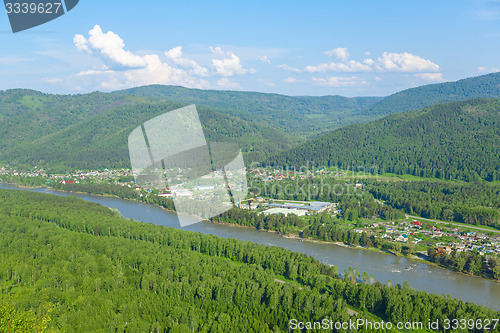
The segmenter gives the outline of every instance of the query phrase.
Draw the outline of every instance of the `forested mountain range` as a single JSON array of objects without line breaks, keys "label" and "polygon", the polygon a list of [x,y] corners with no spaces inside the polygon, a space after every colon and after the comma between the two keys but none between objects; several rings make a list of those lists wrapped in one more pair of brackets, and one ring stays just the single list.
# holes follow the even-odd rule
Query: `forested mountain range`
[{"label": "forested mountain range", "polygon": [[[192,103],[196,103],[207,140],[232,142],[241,146],[247,160],[259,160],[275,152],[294,146],[308,135],[319,134],[331,127],[324,122],[333,113],[341,114],[347,110],[359,110],[373,104],[378,98],[365,98],[353,99],[337,96],[296,98],[287,96],[241,92],[206,91],[174,87],[158,87],[162,90],[181,91],[166,98],[157,98],[155,94],[148,96],[134,96],[121,93],[111,94],[98,92],[80,95],[59,95],[45,94],[37,91],[20,89],[0,91],[0,161],[12,165],[78,168],[129,167],[127,139],[131,131],[145,121],[164,113]],[[187,98],[194,93],[206,95],[205,99],[193,99]],[[153,92],[155,87],[142,87],[136,91]],[[339,127],[341,123],[337,122],[332,128]],[[264,109],[259,109],[261,99]],[[226,95],[235,97],[226,100]]]},{"label": "forested mountain range", "polygon": [[229,110],[233,114],[250,121],[257,121],[264,120],[274,127],[295,135],[310,137],[326,131],[342,127],[351,124],[368,122],[390,114],[411,111],[446,102],[459,101],[477,98],[500,98],[500,72],[449,82],[425,85],[401,91],[386,97],[362,97],[350,98],[339,96],[323,96],[317,97],[299,96],[295,97],[276,94],[268,94],[253,92],[227,91],[191,89],[175,86],[153,85],[128,89],[115,92],[115,94],[154,97],[162,99],[209,106]]},{"label": "forested mountain range", "polygon": [[392,115],[370,123],[347,126],[283,152],[267,160],[268,165],[281,166],[285,165],[299,167],[312,162],[318,165],[348,168],[361,166],[374,167],[381,173],[409,174],[418,176],[471,181],[483,179],[490,181],[500,180],[500,99],[476,99],[467,101],[448,103],[434,106],[420,110]]},{"label": "forested mountain range", "polygon": [[433,105],[448,102],[459,101],[477,98],[500,98],[500,72],[480,76],[463,79],[457,81],[426,85],[404,90],[389,96],[378,102],[365,111],[360,112],[366,116],[370,115],[379,117],[390,114],[412,111]]},{"label": "forested mountain range", "polygon": [[[186,105],[180,103],[155,100],[150,98],[99,93],[80,95],[51,95],[29,90],[11,90],[0,93],[0,161],[11,165],[48,166],[57,166],[75,168],[130,167],[127,143],[128,136],[133,129],[151,118]],[[297,142],[295,138],[279,130],[257,122],[246,121],[233,115],[225,114],[203,106],[197,106],[207,141],[227,141],[239,144],[243,152],[249,152],[255,158],[292,146]]]},{"label": "forested mountain range", "polygon": [[423,105],[431,104],[442,99],[464,99],[476,96],[498,96],[500,73],[449,83],[425,86],[404,91],[383,99],[376,97],[347,98],[341,96],[297,97],[249,92],[201,90],[170,86],[153,85],[109,93],[94,93],[79,95],[52,95],[30,90],[15,89],[0,92],[0,163],[16,166],[48,166],[75,169],[129,167],[127,138],[131,130],[145,121],[168,111],[193,103],[197,106],[207,139],[211,141],[226,141],[239,144],[247,161],[264,160],[282,150],[289,149],[329,131],[350,124],[364,123],[390,113],[398,113]]}]

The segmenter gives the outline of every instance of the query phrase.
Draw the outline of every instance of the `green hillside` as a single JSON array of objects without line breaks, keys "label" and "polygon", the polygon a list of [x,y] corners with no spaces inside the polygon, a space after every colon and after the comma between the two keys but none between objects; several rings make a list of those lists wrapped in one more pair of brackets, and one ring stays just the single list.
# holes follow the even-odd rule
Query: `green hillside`
[{"label": "green hillside", "polygon": [[[81,95],[51,95],[28,90],[11,90],[0,93],[0,161],[9,165],[77,168],[129,167],[127,139],[131,131],[145,121],[185,105],[178,103],[156,100],[149,98],[97,93]],[[224,141],[239,144],[247,158],[258,158],[291,146],[297,142],[295,138],[267,125],[248,121],[201,106],[198,109],[206,137],[210,141]]]},{"label": "green hillside", "polygon": [[[143,122],[168,111],[193,103],[197,105],[208,141],[226,141],[238,144],[244,153],[247,161],[263,160],[285,149],[289,149],[309,139],[350,124],[366,123],[389,113],[399,113],[445,100],[459,100],[471,97],[499,95],[500,73],[487,75],[444,84],[430,85],[403,91],[383,99],[374,97],[348,98],[340,96],[298,97],[250,92],[203,90],[157,85],[134,88],[113,93],[94,93],[78,95],[52,95],[30,90],[14,90],[0,91],[0,163],[25,167],[35,166],[79,169],[129,167],[127,140],[129,133]],[[386,169],[400,172],[420,173],[418,164],[427,165],[426,161],[412,161],[412,170],[400,171],[401,167]],[[488,170],[474,171],[483,178],[494,177]],[[315,160],[325,161],[329,156],[316,156]],[[385,167],[388,162],[382,160],[379,164]],[[413,120],[407,119],[408,124]]]},{"label": "green hillside", "polygon": [[[285,249],[140,223],[119,217],[106,207],[72,197],[66,198],[31,192],[0,190],[0,332],[29,331],[38,321],[38,327],[64,332],[288,332],[292,318],[302,322],[328,320],[343,322],[350,320],[348,309],[354,309],[360,318],[398,322],[470,318],[474,319],[497,318],[499,313],[480,306],[412,289],[407,285],[390,287],[382,284],[355,283],[353,278],[340,279],[333,268],[303,254],[294,253]],[[362,329],[357,332],[374,332]]]},{"label": "green hillside", "polygon": [[350,124],[363,123],[391,114],[412,111],[440,103],[467,100],[475,98],[500,98],[500,72],[464,79],[453,82],[426,85],[402,91],[386,97],[366,97],[350,98],[339,96],[305,97],[299,97],[249,92],[191,89],[174,86],[153,85],[134,88],[115,92],[115,94],[120,94],[151,97],[185,103],[192,103],[230,110],[231,114],[250,121],[266,121],[274,127],[290,133],[304,137],[310,137],[329,130],[333,130]]},{"label": "green hillside", "polygon": [[291,165],[297,168],[312,162],[318,165],[343,167],[348,169],[360,166],[376,168],[379,173],[411,174],[416,176],[449,179],[460,179],[468,181],[484,179],[491,181],[500,180],[500,99],[478,99],[468,101],[443,104],[416,111],[394,115],[366,124],[353,125],[337,130],[270,158],[266,163],[272,165]]},{"label": "green hillside", "polygon": [[285,132],[294,134],[304,138],[312,136],[353,123],[365,122],[371,119],[361,114],[376,102],[380,101],[381,97],[368,97],[350,98],[339,96],[305,97],[300,97],[251,92],[190,89],[176,86],[152,85],[114,92],[118,94],[150,97],[190,104],[203,105],[223,109],[232,114],[248,121],[266,123]]},{"label": "green hillside", "polygon": [[440,103],[466,100],[476,98],[496,98],[500,97],[500,72],[464,79],[453,82],[426,85],[402,91],[389,96],[380,101],[371,107],[365,112],[361,114],[379,116],[403,112],[412,111]]}]

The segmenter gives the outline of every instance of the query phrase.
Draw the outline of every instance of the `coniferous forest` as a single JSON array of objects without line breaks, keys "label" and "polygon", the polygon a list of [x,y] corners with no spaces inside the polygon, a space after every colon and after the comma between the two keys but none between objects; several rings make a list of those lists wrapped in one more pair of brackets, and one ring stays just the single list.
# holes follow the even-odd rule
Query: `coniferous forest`
[{"label": "coniferous forest", "polygon": [[364,180],[366,189],[377,198],[383,200],[393,208],[404,210],[406,213],[421,216],[426,218],[477,225],[484,225],[500,229],[500,183],[480,182],[463,183],[436,181],[405,181],[386,182],[370,180]]},{"label": "coniferous forest", "polygon": [[466,181],[498,181],[500,173],[500,146],[499,142],[500,132],[500,99],[477,99],[461,102],[443,104],[416,111],[394,115],[366,124],[347,126],[305,143],[268,159],[266,165],[277,166],[288,166],[298,168],[312,163],[319,166],[332,166],[346,169],[364,167],[382,173],[407,174],[426,178],[455,179]]}]

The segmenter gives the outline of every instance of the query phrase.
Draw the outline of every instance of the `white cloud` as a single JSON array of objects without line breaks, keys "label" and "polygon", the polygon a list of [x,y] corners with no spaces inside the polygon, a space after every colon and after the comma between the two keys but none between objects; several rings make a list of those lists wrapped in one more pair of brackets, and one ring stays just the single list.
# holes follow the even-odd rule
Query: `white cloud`
[{"label": "white cloud", "polygon": [[202,88],[208,85],[206,81],[196,78],[188,71],[173,67],[166,63],[161,61],[157,55],[147,55],[143,58],[147,61],[147,67],[143,69],[132,70],[125,72],[125,78],[134,85],[161,84],[178,84],[190,87]]},{"label": "white cloud", "polygon": [[317,73],[335,72],[354,73],[375,71],[376,72],[400,72],[413,73],[422,72],[426,73],[433,72],[439,72],[439,66],[431,61],[407,52],[403,53],[393,53],[385,52],[375,60],[371,58],[367,58],[360,62],[353,60],[346,60],[349,55],[347,50],[342,48],[338,48],[324,53],[331,55],[335,55],[344,60],[340,62],[321,63],[317,65],[309,65],[302,69],[295,68],[285,64],[278,66],[280,68],[287,71]]},{"label": "white cloud", "polygon": [[[162,61],[157,54],[148,54],[141,56],[126,50],[124,41],[116,34],[111,31],[104,33],[100,26],[96,25],[89,33],[88,39],[81,35],[75,35],[73,40],[76,47],[79,51],[95,55],[106,63],[101,68],[82,71],[72,77],[79,78],[84,81],[70,84],[93,86],[97,84],[104,89],[119,89],[141,85],[156,84],[171,84],[197,88],[208,88],[210,83],[198,77],[209,76],[209,71],[192,60],[183,57],[182,48],[177,47],[163,53],[168,61]],[[67,78],[65,82],[70,82],[71,78]]]},{"label": "white cloud", "polygon": [[301,70],[290,66],[286,64],[282,64],[277,67],[281,69],[283,69],[281,70],[296,72],[301,72]]},{"label": "white cloud", "polygon": [[[196,88],[241,89],[240,84],[233,79],[240,75],[254,74],[257,70],[245,66],[247,61],[261,62],[269,65],[273,59],[278,57],[267,49],[256,49],[249,54],[231,46],[210,47],[195,57],[196,61],[185,54],[182,45],[157,52],[145,51],[139,52],[127,49],[124,40],[112,31],[104,31],[96,24],[87,35],[74,35],[73,42],[79,52],[91,55],[84,58],[93,60],[78,73],[70,77],[49,79],[52,83],[91,90],[95,90],[97,86],[104,89],[121,89],[135,86],[153,84],[170,84]],[[279,85],[305,82],[319,86],[338,87],[355,87],[368,85],[368,81],[372,82],[383,80],[385,73],[405,73],[405,79],[412,78],[429,82],[439,82],[444,80],[439,66],[432,61],[407,52],[401,53],[385,52],[379,56],[364,52],[359,59],[352,58],[347,48],[338,47],[323,53],[337,59],[327,62],[298,67],[283,64],[276,66],[289,74],[279,78],[274,78]],[[262,87],[275,85],[274,80],[256,78]],[[479,67],[478,71],[483,72],[499,70]],[[360,73],[373,73],[369,80]]]},{"label": "white cloud", "polygon": [[334,56],[341,60],[345,62],[349,58],[350,54],[347,48],[337,47],[339,48],[334,49],[324,52],[325,55],[330,56]]},{"label": "white cloud", "polygon": [[426,81],[436,82],[440,82],[447,81],[443,79],[443,74],[441,73],[417,73],[413,75],[418,78]]},{"label": "white cloud", "polygon": [[272,63],[271,62],[266,55],[265,55],[261,57],[260,60],[265,63],[268,64]]},{"label": "white cloud", "polygon": [[73,41],[78,50],[90,53],[96,52],[104,61],[109,62],[114,65],[118,65],[129,68],[135,68],[146,67],[147,64],[144,58],[136,55],[124,49],[125,45],[123,40],[116,34],[111,31],[104,33],[99,25],[95,25],[93,29],[89,31],[89,38],[87,39],[81,35],[75,35]]},{"label": "white cloud", "polygon": [[407,52],[403,53],[392,53],[384,52],[382,56],[378,58],[375,65],[379,71],[398,72],[435,72],[439,71],[439,66],[431,61],[412,54]]},{"label": "white cloud", "polygon": [[276,87],[276,83],[275,82],[268,79],[257,79],[257,81],[263,84],[268,87]]},{"label": "white cloud", "polygon": [[82,52],[92,53],[91,49],[90,51],[88,40],[82,35],[78,34],[76,34],[73,39],[74,45],[77,47],[78,51],[84,51]]},{"label": "white cloud", "polygon": [[356,86],[365,85],[369,83],[364,80],[362,80],[354,76],[350,76],[352,77],[336,77],[318,78],[314,77],[311,79],[314,84],[321,86],[340,87],[352,86]]},{"label": "white cloud", "polygon": [[217,86],[222,88],[233,89],[239,89],[240,87],[240,85],[236,82],[230,80],[229,78],[225,77],[220,79],[216,82],[216,84]]},{"label": "white cloud", "polygon": [[190,59],[182,57],[182,48],[183,47],[179,46],[165,52],[166,58],[170,60],[175,64],[187,69],[191,69],[195,75],[202,76],[208,76],[208,70],[200,65],[196,62]]},{"label": "white cloud", "polygon": [[111,70],[93,70],[95,69],[91,70],[82,71],[76,74],[76,76],[96,75],[105,74],[107,73],[110,74],[115,72]]},{"label": "white cloud", "polygon": [[236,75],[251,74],[255,73],[255,69],[245,69],[241,63],[239,57],[232,52],[225,52],[219,47],[210,47],[210,50],[216,55],[222,57],[222,59],[212,59],[212,66],[214,70],[215,74],[226,77],[228,77]]},{"label": "white cloud", "polygon": [[319,72],[323,73],[328,71],[337,72],[362,72],[371,71],[372,69],[370,66],[353,60],[349,60],[351,61],[340,63],[333,63],[335,62],[328,63],[324,63],[314,66],[306,66],[304,70],[310,73]]},{"label": "white cloud", "polygon": [[366,59],[365,60],[364,58],[363,63],[369,66],[371,66],[375,64],[375,61],[373,59],[369,58]]},{"label": "white cloud", "polygon": [[490,68],[488,67],[478,66],[477,69],[479,72],[487,73],[491,73],[498,72],[500,71],[500,69],[494,67]]},{"label": "white cloud", "polygon": [[42,81],[47,83],[54,84],[58,84],[63,82],[63,79],[58,77],[55,77],[51,78],[46,78],[42,79]]},{"label": "white cloud", "polygon": [[289,78],[285,78],[284,81],[286,83],[295,83],[299,82],[299,80],[293,77],[287,77]]}]

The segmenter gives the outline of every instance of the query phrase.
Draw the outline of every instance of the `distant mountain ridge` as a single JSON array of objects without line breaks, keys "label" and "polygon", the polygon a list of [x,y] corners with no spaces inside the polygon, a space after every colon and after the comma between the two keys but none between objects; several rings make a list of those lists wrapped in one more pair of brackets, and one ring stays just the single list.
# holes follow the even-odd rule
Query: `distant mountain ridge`
[{"label": "distant mountain ridge", "polygon": [[129,167],[127,143],[127,137],[131,130],[143,122],[165,112],[193,103],[197,105],[207,139],[211,141],[222,141],[238,143],[244,153],[247,161],[265,160],[283,150],[289,149],[312,138],[316,138],[335,129],[354,124],[365,123],[378,119],[387,114],[404,112],[421,105],[433,104],[443,99],[463,99],[481,96],[494,97],[499,95],[500,72],[488,75],[435,85],[430,85],[406,90],[383,99],[379,97],[364,97],[350,98],[339,96],[299,97],[251,92],[189,89],[180,87],[155,85],[135,88],[109,93],[98,92],[76,95],[53,95],[25,89],[0,91],[0,163],[14,165],[36,166],[58,165],[73,168]]},{"label": "distant mountain ridge", "polygon": [[500,72],[464,79],[457,81],[426,85],[404,90],[386,97],[369,108],[360,114],[382,116],[394,113],[398,113],[411,111],[437,104],[441,104],[447,102],[459,101],[477,98],[500,98]]},{"label": "distant mountain ridge", "polygon": [[340,96],[323,96],[319,97],[307,96],[289,96],[277,94],[237,91],[191,89],[177,86],[157,85],[150,85],[113,92],[115,94],[148,97],[189,104],[195,104],[215,108],[214,110],[223,109],[233,115],[248,121],[264,122],[287,133],[306,138],[353,123],[365,122],[369,120],[362,112],[382,99],[381,97],[359,97],[351,98]]},{"label": "distant mountain ridge", "polygon": [[290,96],[266,93],[235,91],[191,89],[177,86],[157,85],[144,86],[113,92],[117,94],[149,97],[189,104],[205,105],[216,109],[223,109],[233,115],[249,121],[262,121],[276,128],[304,139],[310,138],[326,132],[352,124],[369,122],[390,114],[412,111],[433,105],[448,102],[466,100],[476,98],[500,98],[500,72],[449,82],[426,85],[404,90],[386,97],[357,97],[351,98],[340,96]]}]

